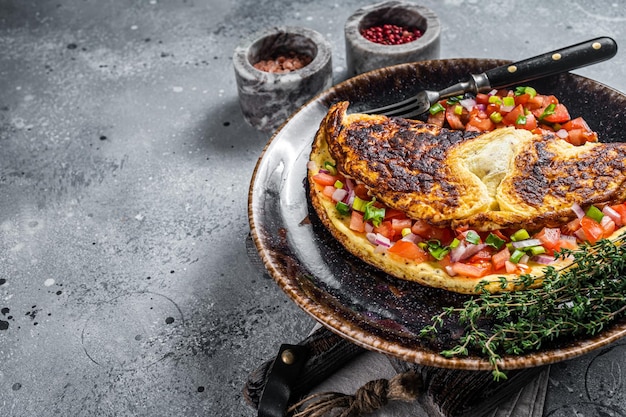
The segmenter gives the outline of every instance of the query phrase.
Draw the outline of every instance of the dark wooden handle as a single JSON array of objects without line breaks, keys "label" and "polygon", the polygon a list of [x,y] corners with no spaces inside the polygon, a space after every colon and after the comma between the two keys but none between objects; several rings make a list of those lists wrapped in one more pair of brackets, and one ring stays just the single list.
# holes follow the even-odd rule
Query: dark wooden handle
[{"label": "dark wooden handle", "polygon": [[538,56],[488,70],[485,73],[492,88],[500,88],[505,87],[579,68],[612,58],[617,52],[617,43],[609,37],[600,37],[550,52]]}]

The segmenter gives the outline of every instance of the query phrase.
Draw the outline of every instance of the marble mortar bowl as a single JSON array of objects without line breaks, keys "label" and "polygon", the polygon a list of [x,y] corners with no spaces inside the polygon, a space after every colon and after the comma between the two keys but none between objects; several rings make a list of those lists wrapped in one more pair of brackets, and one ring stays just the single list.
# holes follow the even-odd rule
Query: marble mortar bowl
[{"label": "marble mortar bowl", "polygon": [[[360,8],[349,17],[344,26],[348,75],[352,76],[380,68],[398,64],[439,58],[441,25],[438,16],[430,9],[414,3],[402,1],[386,1]],[[393,24],[403,27],[420,29],[423,35],[415,41],[397,45],[384,45],[367,40],[360,32],[365,29],[383,24]]]},{"label": "marble mortar bowl", "polygon": [[[274,131],[287,120],[289,116],[317,94],[329,88],[333,82],[332,65],[332,54],[330,44],[316,31],[300,27],[285,26],[266,29],[251,36],[235,48],[233,59],[240,106],[245,120],[252,126],[262,131]],[[291,53],[302,54],[312,58],[311,62],[299,69],[281,73],[262,71],[253,66],[261,60],[274,59]]]}]

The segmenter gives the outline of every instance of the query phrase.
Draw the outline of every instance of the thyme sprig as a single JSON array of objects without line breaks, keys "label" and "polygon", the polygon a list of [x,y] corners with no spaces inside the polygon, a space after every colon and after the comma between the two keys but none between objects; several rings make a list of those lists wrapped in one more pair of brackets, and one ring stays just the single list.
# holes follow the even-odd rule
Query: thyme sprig
[{"label": "thyme sprig", "polygon": [[[465,330],[455,346],[440,353],[445,357],[467,356],[470,351],[484,355],[488,358],[495,380],[506,379],[506,373],[499,368],[499,363],[503,355],[518,355],[538,350],[547,343],[566,337],[593,336],[626,312],[626,279],[623,275],[626,265],[626,245],[621,245],[626,237],[626,232],[613,241],[604,239],[592,246],[585,244],[576,250],[564,250],[557,254],[559,258],[573,260],[571,266],[558,270],[552,266],[545,267],[542,286],[534,289],[529,288],[537,278],[527,275],[516,278],[514,284],[523,286],[524,290],[494,294],[487,291],[485,283],[479,284],[479,295],[466,301],[462,307],[448,307],[432,318],[432,324],[424,327],[419,334],[423,337],[434,336],[443,325],[445,317],[456,318]],[[506,286],[506,280],[503,276],[501,285]]]}]

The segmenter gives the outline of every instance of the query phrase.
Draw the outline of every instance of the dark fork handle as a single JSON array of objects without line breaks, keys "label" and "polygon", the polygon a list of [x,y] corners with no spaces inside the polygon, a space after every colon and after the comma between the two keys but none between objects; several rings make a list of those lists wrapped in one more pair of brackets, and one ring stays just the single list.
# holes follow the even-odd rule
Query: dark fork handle
[{"label": "dark fork handle", "polygon": [[510,64],[491,69],[485,72],[491,87],[496,88],[505,87],[535,79],[560,73],[610,59],[617,53],[617,43],[609,37],[600,37],[560,49]]}]

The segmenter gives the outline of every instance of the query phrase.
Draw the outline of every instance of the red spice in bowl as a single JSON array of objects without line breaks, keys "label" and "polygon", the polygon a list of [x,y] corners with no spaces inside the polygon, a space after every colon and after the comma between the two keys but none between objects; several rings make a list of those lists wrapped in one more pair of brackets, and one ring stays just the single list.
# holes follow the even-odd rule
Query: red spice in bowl
[{"label": "red spice in bowl", "polygon": [[298,54],[294,52],[291,52],[286,55],[280,55],[274,58],[259,61],[252,66],[258,70],[271,73],[285,73],[297,70],[302,68],[309,64],[312,60],[312,58],[305,54]]},{"label": "red spice in bowl", "polygon": [[380,25],[372,26],[361,31],[361,35],[366,39],[372,42],[385,45],[398,45],[412,42],[420,38],[423,34],[422,30],[415,28],[409,28],[392,24],[384,24]]}]

